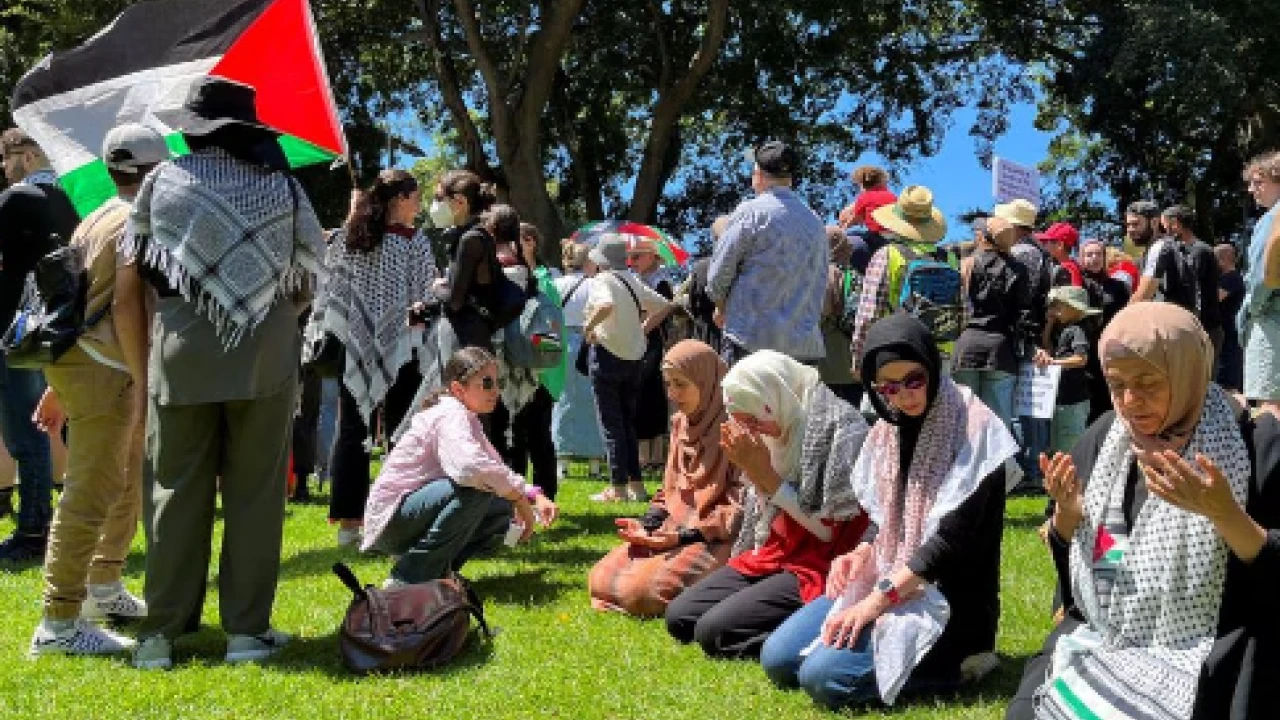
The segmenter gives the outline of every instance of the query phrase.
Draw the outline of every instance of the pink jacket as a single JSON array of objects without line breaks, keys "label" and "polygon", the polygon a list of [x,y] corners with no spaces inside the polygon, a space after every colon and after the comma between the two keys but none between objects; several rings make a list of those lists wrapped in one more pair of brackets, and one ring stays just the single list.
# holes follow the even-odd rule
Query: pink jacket
[{"label": "pink jacket", "polygon": [[526,484],[521,477],[507,467],[484,433],[479,418],[454,397],[445,395],[437,404],[413,417],[410,428],[389,455],[370,491],[365,512],[363,550],[367,551],[373,547],[398,509],[404,497],[434,480],[448,478],[458,484],[484,490],[497,495],[509,495],[513,488],[525,491]]}]

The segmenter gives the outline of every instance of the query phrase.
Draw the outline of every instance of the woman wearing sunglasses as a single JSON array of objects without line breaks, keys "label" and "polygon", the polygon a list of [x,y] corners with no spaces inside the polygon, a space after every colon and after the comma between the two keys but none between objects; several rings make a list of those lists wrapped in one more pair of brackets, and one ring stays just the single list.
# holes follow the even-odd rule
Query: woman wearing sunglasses
[{"label": "woman wearing sunglasses", "polygon": [[495,539],[507,532],[514,518],[522,528],[520,541],[528,540],[537,525],[549,526],[558,514],[557,505],[507,467],[485,435],[478,416],[492,412],[499,401],[501,390],[496,359],[487,350],[471,347],[455,352],[444,369],[445,386],[428,398],[425,409],[414,416],[409,429],[387,459],[371,491],[365,513],[364,551],[377,550],[397,556],[388,583],[417,583],[442,578],[459,569],[472,555],[492,545]]},{"label": "woman wearing sunglasses", "polygon": [[867,425],[858,411],[821,383],[818,371],[777,352],[761,350],[740,360],[720,382],[729,419],[720,429],[720,443],[729,462],[741,471],[747,489],[741,528],[729,564],[714,571],[675,598],[667,608],[666,621],[669,632],[681,642],[697,641],[709,656],[734,658],[757,657],[767,637],[794,612],[823,593],[832,560],[856,546],[869,524],[847,479],[866,435]]},{"label": "woman wearing sunglasses", "polygon": [[853,492],[874,525],[861,544],[833,562],[825,593],[785,621],[763,646],[762,662],[769,678],[782,687],[801,687],[818,702],[832,709],[877,700],[892,704],[903,689],[944,689],[992,669],[999,608],[999,564],[1004,505],[1004,462],[1015,455],[1018,446],[1002,422],[972,392],[940,374],[941,362],[932,334],[914,317],[899,313],[878,321],[869,331],[861,365],[871,382],[869,397],[881,418],[870,432],[851,474]]}]

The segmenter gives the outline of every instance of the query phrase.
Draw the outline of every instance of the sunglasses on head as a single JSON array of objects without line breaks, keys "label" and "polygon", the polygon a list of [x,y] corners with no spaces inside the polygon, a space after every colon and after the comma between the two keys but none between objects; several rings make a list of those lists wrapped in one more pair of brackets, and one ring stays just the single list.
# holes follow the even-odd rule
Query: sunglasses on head
[{"label": "sunglasses on head", "polygon": [[925,387],[928,380],[927,372],[917,370],[910,373],[900,381],[887,381],[877,383],[873,386],[878,393],[887,397],[895,396],[904,390],[916,391]]}]

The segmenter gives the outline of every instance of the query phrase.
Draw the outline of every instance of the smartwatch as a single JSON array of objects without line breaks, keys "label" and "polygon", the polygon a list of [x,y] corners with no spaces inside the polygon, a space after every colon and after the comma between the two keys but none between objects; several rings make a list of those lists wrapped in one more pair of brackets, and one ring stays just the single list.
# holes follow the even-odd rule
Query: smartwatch
[{"label": "smartwatch", "polygon": [[895,606],[899,604],[901,600],[900,594],[891,579],[887,577],[879,580],[875,585],[875,589],[885,595],[891,606]]}]

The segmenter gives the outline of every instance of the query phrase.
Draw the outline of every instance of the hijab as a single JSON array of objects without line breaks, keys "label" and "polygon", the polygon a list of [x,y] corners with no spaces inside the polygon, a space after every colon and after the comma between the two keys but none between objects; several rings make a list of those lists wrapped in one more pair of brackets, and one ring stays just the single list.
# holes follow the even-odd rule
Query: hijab
[{"label": "hijab", "polygon": [[685,340],[674,345],[663,358],[662,368],[677,371],[697,387],[700,399],[699,409],[689,416],[678,412],[672,424],[670,457],[666,471],[666,483],[682,490],[695,490],[725,477],[729,469],[729,460],[720,445],[720,427],[728,418],[719,387],[728,370],[727,365],[710,346],[695,340]]},{"label": "hijab", "polygon": [[782,429],[780,438],[761,437],[770,452],[772,466],[785,481],[794,482],[799,469],[806,420],[813,391],[820,381],[818,371],[780,353],[770,350],[761,350],[746,357],[729,370],[722,383],[727,413],[744,413],[764,421],[775,421]]},{"label": "hijab", "polygon": [[1170,449],[1180,451],[1189,442],[1201,418],[1211,380],[1212,366],[1212,353],[1210,340],[1195,316],[1179,306],[1162,302],[1144,302],[1128,306],[1117,314],[1101,335],[1099,346],[1103,367],[1120,358],[1135,357],[1142,359],[1167,379],[1170,385],[1171,398],[1166,417],[1158,435],[1141,435],[1117,412],[1118,418],[1128,426],[1134,447],[1140,450],[1151,451]]},{"label": "hijab", "polygon": [[[868,331],[859,367],[866,369],[864,377],[869,384],[868,396],[878,416],[890,425],[901,426],[911,431],[917,431],[935,402],[941,386],[942,360],[936,344],[929,330],[917,319],[901,310],[874,323]],[[875,376],[881,368],[894,361],[909,361],[921,364],[925,369],[928,376],[928,408],[921,418],[909,418],[896,410],[874,388]]]}]

